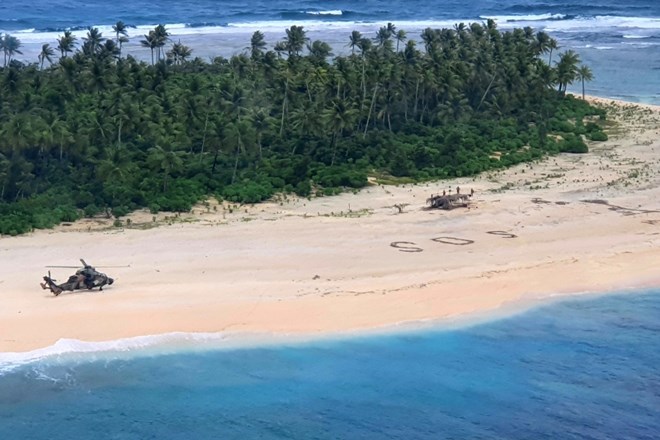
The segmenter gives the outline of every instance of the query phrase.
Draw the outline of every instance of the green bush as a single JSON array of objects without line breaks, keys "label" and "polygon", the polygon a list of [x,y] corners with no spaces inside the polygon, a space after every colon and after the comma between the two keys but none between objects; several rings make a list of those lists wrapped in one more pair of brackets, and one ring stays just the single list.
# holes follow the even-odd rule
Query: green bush
[{"label": "green bush", "polygon": [[99,213],[100,209],[95,205],[93,204],[89,204],[91,205],[87,205],[84,209],[84,213],[85,217],[92,217]]},{"label": "green bush", "polygon": [[594,131],[589,134],[589,139],[593,141],[607,141],[608,137],[606,133],[602,131]]},{"label": "green bush", "polygon": [[112,208],[112,214],[116,217],[121,217],[126,215],[131,211],[127,206],[121,205],[123,206],[119,206]]},{"label": "green bush", "polygon": [[222,190],[221,197],[226,200],[242,203],[257,203],[269,199],[274,193],[273,187],[268,183],[261,183],[250,181],[245,181],[245,182],[233,184],[226,187]]},{"label": "green bush", "polygon": [[298,195],[302,197],[308,197],[311,192],[311,184],[309,180],[305,180],[300,182],[296,185],[295,192]]},{"label": "green bush", "polygon": [[357,169],[345,165],[341,166],[322,167],[317,170],[313,177],[314,182],[324,187],[343,187],[360,188],[366,186],[368,182],[367,175],[365,171]]},{"label": "green bush", "polygon": [[573,134],[567,134],[563,140],[559,142],[559,151],[567,153],[588,153],[588,148],[581,136],[577,136]]}]

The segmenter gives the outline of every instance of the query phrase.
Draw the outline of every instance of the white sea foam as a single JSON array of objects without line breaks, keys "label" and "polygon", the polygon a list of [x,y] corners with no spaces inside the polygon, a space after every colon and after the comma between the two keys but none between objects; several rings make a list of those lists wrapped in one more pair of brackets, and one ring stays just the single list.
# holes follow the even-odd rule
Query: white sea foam
[{"label": "white sea foam", "polygon": [[479,17],[485,20],[488,19],[492,19],[499,23],[500,22],[517,22],[536,21],[559,20],[563,19],[567,16],[564,14],[555,14],[545,13],[547,14],[525,15],[514,15],[492,16],[481,16]]},{"label": "white sea foam", "polygon": [[27,352],[0,352],[0,376],[22,366],[38,362],[54,363],[65,362],[87,362],[102,359],[124,359],[142,356],[157,355],[214,349],[232,349],[258,347],[284,343],[298,343],[314,339],[319,340],[324,337],[318,336],[292,335],[283,334],[232,332],[224,332],[204,333],[172,332],[158,335],[141,336],[100,342],[90,342],[73,339],[61,339],[51,346]]},{"label": "white sea foam", "polygon": [[549,21],[545,23],[545,30],[549,32],[602,32],[619,29],[633,29],[660,30],[660,18],[640,17],[602,16],[595,16],[593,17],[576,17],[575,19],[567,20]]},{"label": "white sea foam", "polygon": [[574,48],[578,49],[583,48],[601,50],[612,50],[616,48],[612,46],[595,46],[591,44],[587,44],[583,46],[574,46]]},{"label": "white sea foam", "polygon": [[224,333],[191,333],[175,332],[160,335],[135,337],[101,342],[88,342],[75,339],[61,339],[51,346],[27,352],[0,352],[0,374],[8,372],[20,366],[34,362],[47,360],[63,360],[72,358],[76,355],[93,353],[99,355],[103,354],[110,355],[145,352],[149,350],[160,352],[164,352],[174,348],[179,349],[192,346],[226,342],[237,339],[235,335]]},{"label": "white sea foam", "polygon": [[[660,18],[606,16],[565,18],[564,14],[541,14],[539,15],[524,15],[482,16],[478,19],[410,20],[393,22],[398,28],[413,32],[427,28],[451,28],[457,23],[482,22],[489,18],[494,19],[500,28],[507,30],[515,27],[530,26],[550,32],[619,32],[624,34],[624,38],[650,38],[655,31],[660,32]],[[318,19],[302,20],[274,20],[247,22],[232,22],[219,26],[215,25],[203,26],[190,26],[184,23],[173,23],[164,25],[175,36],[209,34],[233,34],[242,33],[249,34],[255,31],[284,33],[284,30],[294,25],[303,27],[308,31],[329,31],[376,30],[390,21],[359,21],[349,20],[329,21],[323,20],[323,16],[338,16],[344,13],[340,10],[307,12]],[[18,36],[23,43],[38,42],[53,42],[64,33],[60,31],[39,32],[32,28],[9,32]],[[147,24],[128,28],[129,38],[140,37],[154,28],[157,24]],[[105,38],[111,38],[115,35],[111,25],[96,25]],[[71,31],[81,42],[87,33],[86,29]],[[639,32],[632,33],[633,28]],[[6,32],[0,29],[0,33]]]},{"label": "white sea foam", "polygon": [[341,10],[325,10],[323,11],[306,11],[307,14],[314,15],[324,15],[339,16],[343,15],[343,11]]},{"label": "white sea foam", "polygon": [[622,44],[626,46],[633,47],[652,47],[659,46],[660,44],[660,43],[654,42],[630,41],[632,42],[623,42]]},{"label": "white sea foam", "polygon": [[622,37],[625,39],[643,39],[650,38],[653,36],[647,35],[623,35]]}]

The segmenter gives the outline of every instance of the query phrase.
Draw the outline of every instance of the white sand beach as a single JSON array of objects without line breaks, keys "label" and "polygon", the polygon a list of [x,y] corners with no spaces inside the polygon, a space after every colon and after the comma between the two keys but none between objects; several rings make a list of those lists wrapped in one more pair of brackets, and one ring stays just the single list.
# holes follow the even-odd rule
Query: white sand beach
[{"label": "white sand beach", "polygon": [[[278,201],[248,206],[208,203],[186,214],[136,212],[123,220],[124,227],[114,227],[112,219],[88,219],[19,237],[0,237],[0,352],[26,351],[48,346],[63,338],[98,341],[178,331],[191,332],[236,331],[315,335],[338,331],[363,330],[410,321],[444,318],[494,310],[509,304],[563,294],[575,294],[660,286],[660,108],[596,99],[611,110],[610,140],[590,145],[590,153],[582,155],[563,154],[535,163],[469,178],[405,186],[373,185],[359,192],[308,200],[289,196]],[[49,265],[76,265],[81,257],[117,280],[102,292],[66,292],[57,297],[38,286]],[[423,209],[428,196],[460,186],[462,192],[476,191],[469,207],[448,211]],[[53,276],[63,282],[76,269],[51,269]],[[405,205],[399,214],[396,204]]]}]

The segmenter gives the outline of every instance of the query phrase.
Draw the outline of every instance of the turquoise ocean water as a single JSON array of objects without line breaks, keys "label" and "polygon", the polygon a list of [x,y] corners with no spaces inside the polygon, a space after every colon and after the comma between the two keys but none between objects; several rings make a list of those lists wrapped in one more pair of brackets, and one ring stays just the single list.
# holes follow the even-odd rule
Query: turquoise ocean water
[{"label": "turquoise ocean water", "polygon": [[502,319],[461,328],[408,331],[384,335],[329,339],[308,342],[225,349],[139,350],[49,356],[24,363],[0,362],[0,439],[83,439],[87,438],[142,439],[643,439],[657,439],[660,435],[660,290],[562,300]]}]

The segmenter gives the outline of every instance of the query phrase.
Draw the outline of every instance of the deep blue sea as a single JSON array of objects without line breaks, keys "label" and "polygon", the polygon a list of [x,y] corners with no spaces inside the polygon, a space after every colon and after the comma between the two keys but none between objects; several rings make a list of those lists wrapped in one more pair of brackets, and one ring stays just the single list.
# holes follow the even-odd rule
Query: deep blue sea
[{"label": "deep blue sea", "polygon": [[437,327],[379,335],[235,348],[141,349],[53,355],[23,363],[0,363],[0,439],[373,439],[660,439],[660,290],[615,295],[594,296],[561,300],[494,321],[444,329]]},{"label": "deep blue sea", "polygon": [[[127,0],[102,1],[96,0],[33,0],[17,1],[1,0],[0,5],[0,33],[8,32],[20,38],[24,45],[24,60],[35,62],[42,43],[50,43],[55,47],[55,40],[64,29],[73,29],[80,39],[88,26],[98,26],[107,38],[113,36],[111,25],[120,19],[132,27],[127,53],[148,59],[150,50],[140,47],[139,39],[157,24],[164,24],[172,32],[174,41],[179,41],[194,48],[193,55],[209,58],[219,55],[226,56],[239,52],[247,46],[252,32],[262,29],[271,45],[283,36],[285,29],[294,24],[305,26],[312,39],[321,39],[331,44],[337,54],[345,50],[350,32],[355,29],[373,37],[378,28],[390,21],[416,39],[425,27],[450,27],[459,22],[481,22],[489,18],[495,19],[501,29],[524,26],[546,31],[559,41],[562,50],[575,49],[595,73],[595,80],[588,84],[587,92],[594,95],[617,98],[633,101],[660,104],[660,0],[348,0]],[[572,90],[579,91],[577,84]]]}]

